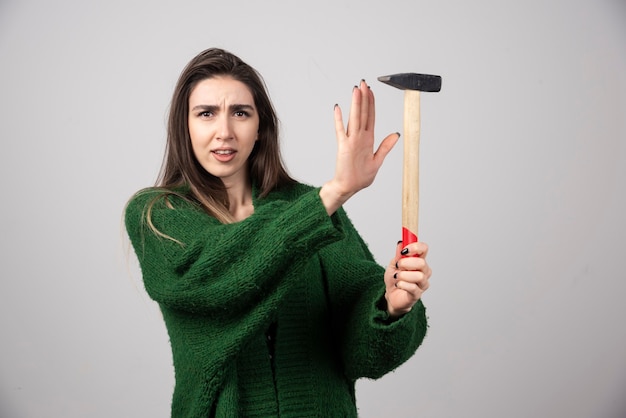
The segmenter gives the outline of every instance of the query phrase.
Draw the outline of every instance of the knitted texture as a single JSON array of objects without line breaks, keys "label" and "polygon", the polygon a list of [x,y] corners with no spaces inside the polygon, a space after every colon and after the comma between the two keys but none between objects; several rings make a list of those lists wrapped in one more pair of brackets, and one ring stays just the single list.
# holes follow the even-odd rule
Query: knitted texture
[{"label": "knitted texture", "polygon": [[[240,222],[223,225],[192,203],[174,194],[164,198],[162,189],[147,189],[134,195],[125,210],[126,227],[139,261],[147,294],[159,304],[169,333],[175,371],[175,385],[172,403],[172,417],[357,417],[354,382],[361,377],[378,378],[406,361],[420,345],[426,333],[427,325],[424,307],[420,300],[409,313],[394,321],[390,321],[384,307],[384,269],[376,263],[367,247],[342,209],[329,218],[319,196],[319,189],[299,184],[285,190],[275,191],[260,200],[253,190],[254,215]],[[159,235],[151,229],[146,218],[148,213]]]}]

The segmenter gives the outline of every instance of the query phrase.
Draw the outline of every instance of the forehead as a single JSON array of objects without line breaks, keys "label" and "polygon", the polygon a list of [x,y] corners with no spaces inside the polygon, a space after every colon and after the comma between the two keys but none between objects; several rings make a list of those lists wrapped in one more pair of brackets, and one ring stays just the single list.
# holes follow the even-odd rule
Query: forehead
[{"label": "forehead", "polygon": [[190,105],[199,104],[217,104],[225,102],[232,103],[254,105],[254,100],[251,91],[247,85],[228,76],[219,76],[210,78],[204,79],[197,83],[192,90],[189,99]]}]

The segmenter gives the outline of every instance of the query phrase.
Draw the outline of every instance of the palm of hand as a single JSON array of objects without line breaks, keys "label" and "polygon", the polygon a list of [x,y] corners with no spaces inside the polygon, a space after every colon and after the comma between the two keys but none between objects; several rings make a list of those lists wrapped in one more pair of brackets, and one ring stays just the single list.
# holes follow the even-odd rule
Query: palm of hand
[{"label": "palm of hand", "polygon": [[372,184],[378,171],[387,155],[398,140],[399,134],[390,134],[383,140],[374,153],[375,105],[373,93],[364,81],[361,81],[360,86],[353,88],[352,100],[347,129],[344,128],[342,113],[339,106],[335,105],[335,127],[338,146],[336,167],[334,180],[344,194],[351,195]]}]

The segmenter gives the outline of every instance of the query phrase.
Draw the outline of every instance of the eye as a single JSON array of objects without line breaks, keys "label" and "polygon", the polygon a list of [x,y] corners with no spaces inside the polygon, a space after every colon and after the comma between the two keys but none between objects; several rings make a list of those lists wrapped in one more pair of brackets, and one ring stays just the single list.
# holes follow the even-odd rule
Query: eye
[{"label": "eye", "polygon": [[211,111],[202,111],[198,113],[198,116],[202,118],[211,118],[209,117],[213,116],[213,112]]},{"label": "eye", "polygon": [[238,117],[248,117],[250,115],[247,111],[243,110],[238,110],[234,112],[234,115]]}]

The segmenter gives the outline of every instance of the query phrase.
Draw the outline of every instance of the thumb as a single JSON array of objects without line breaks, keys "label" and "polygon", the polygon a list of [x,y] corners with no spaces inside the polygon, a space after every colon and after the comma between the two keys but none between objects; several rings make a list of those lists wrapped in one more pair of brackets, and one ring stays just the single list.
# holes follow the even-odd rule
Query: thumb
[{"label": "thumb", "polygon": [[393,133],[384,138],[383,140],[374,154],[374,158],[380,166],[382,164],[385,158],[397,143],[400,137],[400,133]]},{"label": "thumb", "polygon": [[402,245],[402,241],[398,241],[396,248],[395,255],[393,259],[391,260],[390,264],[390,268],[396,268],[396,264],[398,260],[402,257],[401,255]]}]

